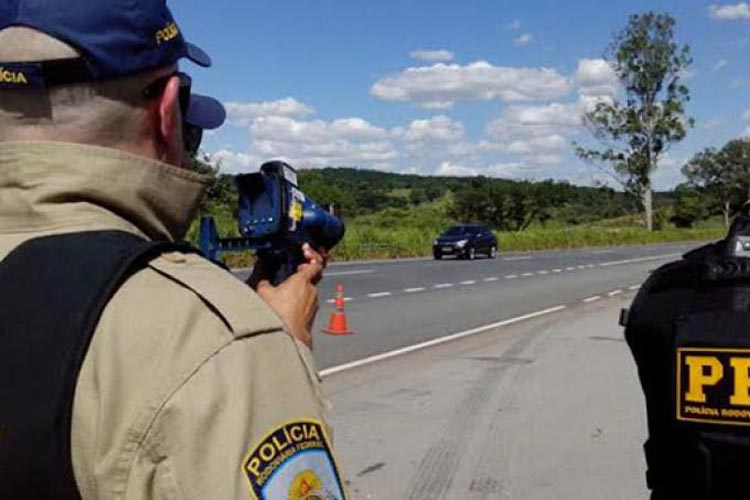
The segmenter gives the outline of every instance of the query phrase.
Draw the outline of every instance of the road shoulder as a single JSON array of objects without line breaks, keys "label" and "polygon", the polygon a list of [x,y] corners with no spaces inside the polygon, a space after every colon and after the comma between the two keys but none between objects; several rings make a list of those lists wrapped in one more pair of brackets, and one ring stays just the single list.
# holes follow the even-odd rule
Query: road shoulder
[{"label": "road shoulder", "polygon": [[574,307],[550,317],[540,318],[381,363],[325,378],[324,387],[333,405],[335,445],[355,499],[501,498],[524,499],[629,500],[646,497],[641,449],[645,434],[644,409],[634,367],[616,320],[620,309],[631,299],[627,296]]}]

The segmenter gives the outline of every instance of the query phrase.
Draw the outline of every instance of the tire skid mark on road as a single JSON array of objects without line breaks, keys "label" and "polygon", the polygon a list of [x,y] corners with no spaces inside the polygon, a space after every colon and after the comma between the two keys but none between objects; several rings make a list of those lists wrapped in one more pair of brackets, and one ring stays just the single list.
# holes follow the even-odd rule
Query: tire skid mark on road
[{"label": "tire skid mark on road", "polygon": [[[471,387],[464,398],[455,405],[452,418],[425,453],[409,486],[405,498],[409,500],[431,500],[445,497],[450,490],[456,472],[474,432],[482,427],[475,424],[489,411],[498,411],[503,389],[499,382],[508,371],[522,369],[521,365],[500,363],[490,365],[482,370],[477,381]],[[537,327],[513,342],[503,354],[503,358],[520,358],[523,353],[536,338],[549,330]],[[496,454],[498,449],[482,449],[481,456],[488,452]],[[485,476],[484,470],[479,475]]]}]

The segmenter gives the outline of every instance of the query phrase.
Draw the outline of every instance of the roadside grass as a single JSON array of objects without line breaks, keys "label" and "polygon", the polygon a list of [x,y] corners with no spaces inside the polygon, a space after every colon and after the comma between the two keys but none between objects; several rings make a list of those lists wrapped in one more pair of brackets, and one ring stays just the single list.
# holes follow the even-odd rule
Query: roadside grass
[{"label": "roadside grass", "polygon": [[[449,226],[457,222],[448,215],[447,204],[439,202],[407,208],[390,208],[373,215],[364,216],[346,221],[346,235],[332,253],[332,259],[337,261],[421,257],[431,256],[433,240]],[[649,232],[639,226],[637,217],[623,217],[585,225],[562,227],[553,223],[547,227],[535,226],[520,232],[496,232],[501,251],[530,251],[618,246],[689,241],[703,241],[721,238],[726,233],[719,220],[710,220],[694,228],[684,229],[665,224],[658,230]],[[238,236],[235,215],[228,210],[212,210],[217,223],[219,233],[221,237]],[[224,263],[231,267],[247,267],[253,264],[252,252],[225,254]],[[188,240],[197,245],[198,224],[196,220],[189,231]]]}]

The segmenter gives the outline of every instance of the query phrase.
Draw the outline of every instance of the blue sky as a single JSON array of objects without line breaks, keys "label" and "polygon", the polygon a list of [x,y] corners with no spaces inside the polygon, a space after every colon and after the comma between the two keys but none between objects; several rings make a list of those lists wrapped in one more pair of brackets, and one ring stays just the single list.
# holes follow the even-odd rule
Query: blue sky
[{"label": "blue sky", "polygon": [[588,137],[580,125],[580,115],[593,102],[616,95],[617,89],[613,74],[602,58],[613,33],[626,25],[629,14],[653,10],[671,13],[677,20],[676,40],[691,46],[695,60],[685,79],[693,97],[687,109],[697,122],[685,141],[669,150],[654,178],[657,188],[670,188],[681,181],[680,168],[696,151],[750,133],[750,4],[695,1],[577,1],[527,0],[523,2],[418,0],[253,2],[234,0],[201,0],[171,1],[171,7],[186,37],[208,51],[214,59],[213,69],[185,68],[194,75],[196,91],[215,96],[227,104],[230,117],[226,126],[205,138],[204,149],[229,172],[254,171],[265,159],[284,158],[299,168],[348,166],[433,175],[486,175],[511,178],[564,179],[580,185],[608,179],[604,173],[573,158],[569,142]]}]

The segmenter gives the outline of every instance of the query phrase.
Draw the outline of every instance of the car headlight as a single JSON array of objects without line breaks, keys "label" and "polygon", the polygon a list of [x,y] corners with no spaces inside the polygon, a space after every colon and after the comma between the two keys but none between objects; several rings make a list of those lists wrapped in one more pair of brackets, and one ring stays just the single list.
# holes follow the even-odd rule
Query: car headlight
[{"label": "car headlight", "polygon": [[461,240],[457,242],[456,241],[456,246],[460,248],[461,248],[465,247],[468,242],[468,240],[464,239],[465,240]]},{"label": "car headlight", "polygon": [[440,243],[438,241],[437,239],[433,241],[433,245],[436,246]]}]

